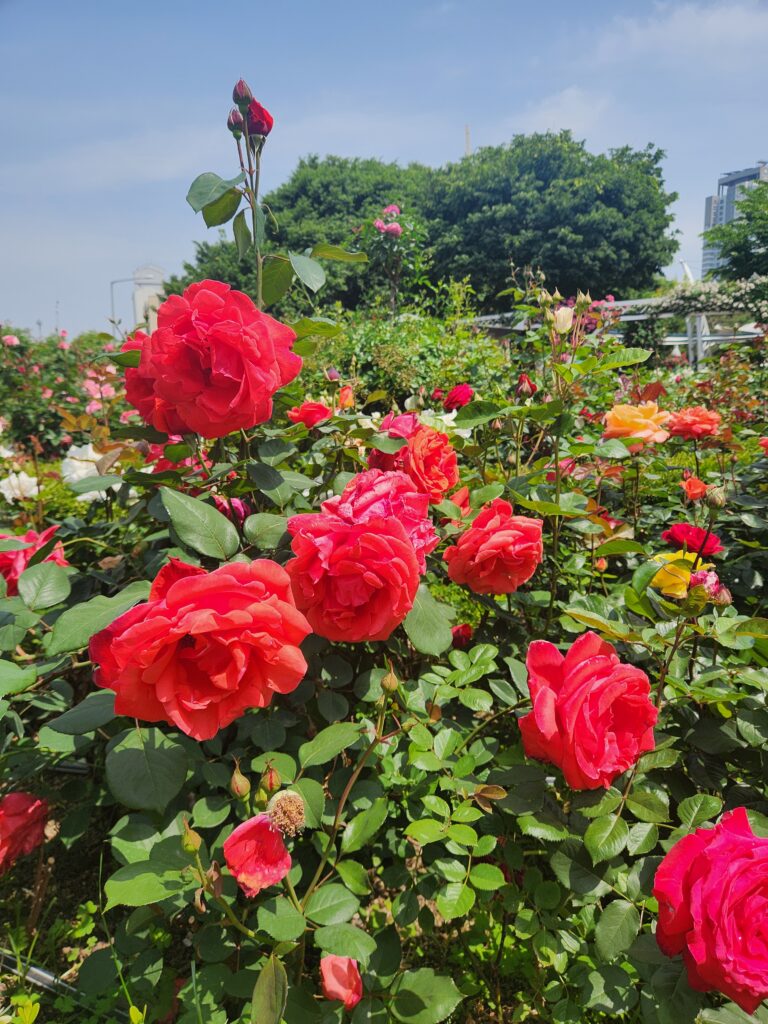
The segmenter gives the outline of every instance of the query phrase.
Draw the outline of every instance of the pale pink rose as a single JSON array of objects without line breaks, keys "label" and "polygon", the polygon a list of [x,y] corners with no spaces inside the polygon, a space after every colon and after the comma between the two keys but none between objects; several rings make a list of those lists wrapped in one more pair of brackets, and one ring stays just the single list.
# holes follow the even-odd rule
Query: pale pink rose
[{"label": "pale pink rose", "polygon": [[395,204],[391,204],[383,208],[382,215],[388,215],[399,216],[401,212],[400,208]]},{"label": "pale pink rose", "polygon": [[126,424],[134,417],[139,416],[138,410],[134,409],[130,409],[121,413],[119,419],[122,424]]},{"label": "pale pink rose", "polygon": [[42,389],[41,394],[44,399],[50,399],[53,395],[53,390],[47,387]]},{"label": "pale pink rose", "polygon": [[385,233],[387,225],[380,219],[376,219],[373,223],[374,228],[380,232]]},{"label": "pale pink rose", "polygon": [[65,340],[68,336],[68,331],[64,329],[63,329],[58,333],[60,333],[60,337]]},{"label": "pale pink rose", "polygon": [[93,414],[100,411],[103,407],[101,401],[95,399],[86,404],[85,410],[87,414]]},{"label": "pale pink rose", "polygon": [[67,341],[63,340],[59,342],[57,347],[61,350],[66,351],[71,347],[71,343]]},{"label": "pale pink rose", "polygon": [[3,343],[8,347],[15,347],[19,345],[20,341],[18,337],[14,335],[6,335],[2,337]]},{"label": "pale pink rose", "polygon": [[112,342],[110,342],[104,345],[104,351],[107,352],[113,352],[115,349],[115,344]]}]

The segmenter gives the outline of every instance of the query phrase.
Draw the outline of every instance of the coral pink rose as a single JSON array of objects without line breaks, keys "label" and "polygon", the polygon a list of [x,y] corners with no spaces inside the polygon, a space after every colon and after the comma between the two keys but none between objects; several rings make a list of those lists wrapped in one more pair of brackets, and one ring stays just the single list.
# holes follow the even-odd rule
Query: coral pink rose
[{"label": "coral pink rose", "polygon": [[330,419],[333,415],[332,409],[322,403],[309,401],[302,403],[301,406],[290,409],[287,414],[288,419],[294,423],[302,423],[309,429],[326,420]]},{"label": "coral pink rose", "polygon": [[513,593],[532,577],[543,557],[542,522],[533,518],[512,515],[512,506],[502,499],[495,499],[481,511],[455,544],[445,551],[444,559],[448,564],[448,575],[453,582],[465,584],[476,593],[485,594]]},{"label": "coral pink rose", "polygon": [[694,476],[689,476],[680,482],[679,486],[683,488],[686,498],[691,501],[699,500],[705,496],[707,492],[707,484],[700,479]]},{"label": "coral pink rose", "polygon": [[296,377],[303,361],[290,350],[296,334],[289,328],[258,310],[249,297],[217,281],[204,281],[188,287],[182,296],[171,296],[158,309],[158,328],[149,336],[139,331],[123,345],[123,350],[140,348],[140,365],[126,370],[126,397],[148,423],[159,430],[173,434],[196,433],[212,439],[265,422],[272,416],[272,397],[276,391]]},{"label": "coral pink rose", "polygon": [[610,786],[612,780],[636,763],[641,754],[654,748],[653,728],[659,714],[650,697],[650,685],[647,675],[639,668],[621,663],[613,647],[593,632],[586,632],[575,641],[564,656],[553,644],[546,641],[534,641],[529,645],[526,662],[532,710],[519,721],[525,754],[556,765],[562,770],[566,781],[573,789],[586,790]]},{"label": "coral pink rose", "polygon": [[451,489],[459,483],[459,475],[456,453],[446,435],[428,426],[420,425],[410,434],[392,432],[409,430],[410,421],[408,416],[394,417],[385,428],[386,418],[382,423],[382,428],[387,430],[389,436],[407,436],[407,444],[394,454],[387,454],[373,450],[369,456],[369,467],[402,470],[410,476],[419,490],[429,496],[430,503],[439,503]]},{"label": "coral pink rose", "polygon": [[682,954],[691,987],[701,991],[715,990],[724,994],[751,1015],[768,995],[768,937],[765,926],[768,903],[768,839],[754,835],[745,808],[739,807],[725,815],[713,829],[700,828],[679,840],[666,855],[656,871],[653,892],[659,906],[656,937],[661,950],[668,956]]},{"label": "coral pink rose", "polygon": [[338,409],[344,409],[353,408],[355,404],[354,391],[350,385],[346,385],[341,387],[338,394]]},{"label": "coral pink rose", "polygon": [[670,434],[664,427],[672,414],[660,410],[655,402],[648,401],[637,405],[620,404],[613,407],[605,416],[605,427],[603,438],[631,438],[638,439],[638,443],[630,446],[631,452],[643,448],[643,443],[660,443],[666,441]]},{"label": "coral pink rose", "polygon": [[416,553],[420,574],[426,571],[425,557],[438,545],[439,541],[429,516],[429,499],[426,495],[416,490],[414,483],[407,474],[395,471],[389,472],[373,469],[357,475],[350,480],[341,495],[325,501],[322,506],[323,511],[338,516],[349,523],[364,523],[374,518],[394,519],[401,523]]},{"label": "coral pink rose", "polygon": [[667,425],[670,435],[680,437],[686,440],[694,440],[715,435],[719,430],[721,422],[721,417],[719,413],[709,410],[701,405],[683,409],[673,414]]},{"label": "coral pink rose", "polygon": [[341,1001],[347,1010],[351,1010],[360,1002],[363,992],[362,981],[357,961],[351,958],[334,955],[324,955],[320,962],[321,981],[323,993],[328,1000]]},{"label": "coral pink rose", "polygon": [[385,224],[382,230],[383,233],[394,237],[399,237],[402,235],[403,229],[399,223],[394,222]]},{"label": "coral pink rose", "polygon": [[723,551],[724,547],[719,537],[703,528],[687,523],[678,523],[662,532],[661,538],[676,548],[681,548],[689,552],[694,552],[704,556],[709,556]]},{"label": "coral pink rose", "polygon": [[474,395],[474,390],[468,383],[462,383],[452,388],[445,396],[443,403],[445,411],[452,411],[468,404]]},{"label": "coral pink rose", "polygon": [[45,800],[23,792],[11,792],[0,799],[0,875],[5,874],[19,857],[29,854],[45,840],[45,827],[48,815],[48,806]]},{"label": "coral pink rose", "polygon": [[411,609],[419,583],[419,564],[412,544],[402,524],[395,519],[371,518],[363,523],[349,523],[334,514],[323,513],[295,515],[288,522],[295,557],[285,565],[291,579],[297,607],[305,613],[314,632],[331,640],[349,642],[387,639]]},{"label": "coral pink rose", "polygon": [[94,677],[96,685],[116,691],[115,711],[148,722],[165,721],[198,740],[210,739],[250,708],[267,706],[275,693],[289,693],[296,688],[306,672],[306,662],[298,647],[310,631],[308,622],[295,606],[286,572],[269,559],[223,565],[211,573],[173,558],[159,573],[152,586],[148,601],[126,612],[90,640],[90,658],[98,667]]},{"label": "coral pink rose", "polygon": [[[0,541],[18,542],[27,546],[21,549],[0,551],[0,573],[6,582],[8,597],[18,594],[18,579],[27,566],[33,555],[48,544],[58,530],[58,526],[52,526],[39,533],[31,529],[20,535],[0,533]],[[55,563],[62,566],[70,565],[64,555],[64,549],[61,542],[57,542],[43,561]]]},{"label": "coral pink rose", "polygon": [[267,813],[260,813],[238,826],[224,842],[223,849],[227,867],[247,897],[254,897],[264,889],[281,881],[290,872],[292,863],[281,834]]}]

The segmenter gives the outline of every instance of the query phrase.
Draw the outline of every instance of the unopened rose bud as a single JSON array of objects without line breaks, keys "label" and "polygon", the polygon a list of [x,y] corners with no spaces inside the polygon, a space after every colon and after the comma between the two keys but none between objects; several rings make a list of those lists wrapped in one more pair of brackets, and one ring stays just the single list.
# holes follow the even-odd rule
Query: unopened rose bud
[{"label": "unopened rose bud", "polygon": [[399,685],[399,681],[393,671],[390,669],[381,680],[381,684],[382,690],[387,693],[393,693],[397,691]]},{"label": "unopened rose bud", "polygon": [[452,637],[452,646],[456,649],[462,650],[469,646],[472,640],[474,632],[473,627],[469,624],[463,623],[458,625],[451,627]]},{"label": "unopened rose bud", "polygon": [[242,136],[244,128],[244,119],[242,113],[236,108],[232,108],[227,119],[227,127],[237,140]]},{"label": "unopened rose bud", "polygon": [[233,101],[239,109],[240,113],[244,115],[249,105],[253,99],[253,95],[247,83],[243,79],[239,79],[234,88],[232,95]]},{"label": "unopened rose bud", "polygon": [[334,367],[329,367],[326,371],[326,376],[329,381],[336,381],[340,380],[340,374],[338,370]]},{"label": "unopened rose bud", "polygon": [[705,498],[707,505],[711,508],[722,509],[726,504],[726,492],[724,487],[720,486],[711,486],[707,488]]},{"label": "unopened rose bud", "polygon": [[441,720],[442,716],[441,708],[436,704],[431,702],[427,704],[427,708],[429,715],[430,722],[437,722]]},{"label": "unopened rose bud", "polygon": [[607,558],[600,557],[595,560],[594,566],[597,572],[605,572],[608,566]]},{"label": "unopened rose bud", "polygon": [[250,136],[259,136],[266,137],[272,129],[274,122],[273,118],[269,111],[261,104],[256,99],[252,99],[243,112],[244,115],[247,119],[248,132]]},{"label": "unopened rose bud", "polygon": [[247,798],[251,790],[251,785],[248,779],[241,773],[238,759],[235,759],[235,767],[230,782],[230,790],[232,795],[240,799]]},{"label": "unopened rose bud", "polygon": [[269,794],[277,792],[280,788],[282,784],[281,778],[277,770],[272,765],[268,765],[263,774],[259,785]]},{"label": "unopened rose bud", "polygon": [[555,328],[559,334],[565,334],[569,332],[573,324],[574,310],[570,307],[564,306],[557,309],[554,314],[554,322]]},{"label": "unopened rose bud", "polygon": [[516,391],[516,396],[519,398],[524,398],[531,397],[537,392],[538,388],[537,386],[526,373],[521,373],[518,379]]},{"label": "unopened rose bud", "polygon": [[267,813],[275,827],[283,833],[291,836],[295,835],[305,827],[305,811],[303,797],[298,793],[291,790],[286,790],[273,796],[267,807]]},{"label": "unopened rose bud", "polygon": [[728,588],[723,585],[720,585],[712,599],[714,606],[723,607],[731,605],[733,601],[732,595]]},{"label": "unopened rose bud", "polygon": [[184,832],[181,838],[182,849],[189,854],[195,854],[200,848],[202,844],[202,837],[195,831],[191,829],[186,818],[184,821]]}]

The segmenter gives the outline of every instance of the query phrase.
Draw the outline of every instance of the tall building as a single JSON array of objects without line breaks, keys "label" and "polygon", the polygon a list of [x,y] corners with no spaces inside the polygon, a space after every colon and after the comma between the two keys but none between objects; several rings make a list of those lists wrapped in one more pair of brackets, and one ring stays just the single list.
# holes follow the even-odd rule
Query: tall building
[{"label": "tall building", "polygon": [[[762,182],[768,182],[768,163],[760,160],[756,166],[742,170],[725,173],[718,179],[718,194],[707,197],[705,204],[704,230],[730,222],[738,216],[736,204],[743,196],[745,191]],[[718,249],[707,245],[705,241],[702,250],[702,277],[721,264]]]}]

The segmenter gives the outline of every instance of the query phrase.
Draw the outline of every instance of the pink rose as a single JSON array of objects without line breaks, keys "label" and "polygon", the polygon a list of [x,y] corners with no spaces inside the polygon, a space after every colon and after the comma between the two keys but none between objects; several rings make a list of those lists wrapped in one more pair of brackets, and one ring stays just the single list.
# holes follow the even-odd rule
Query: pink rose
[{"label": "pink rose", "polygon": [[357,961],[351,958],[334,955],[325,955],[320,960],[321,981],[323,993],[327,999],[342,1002],[346,1010],[351,1010],[360,1002],[363,992],[362,981]]}]

